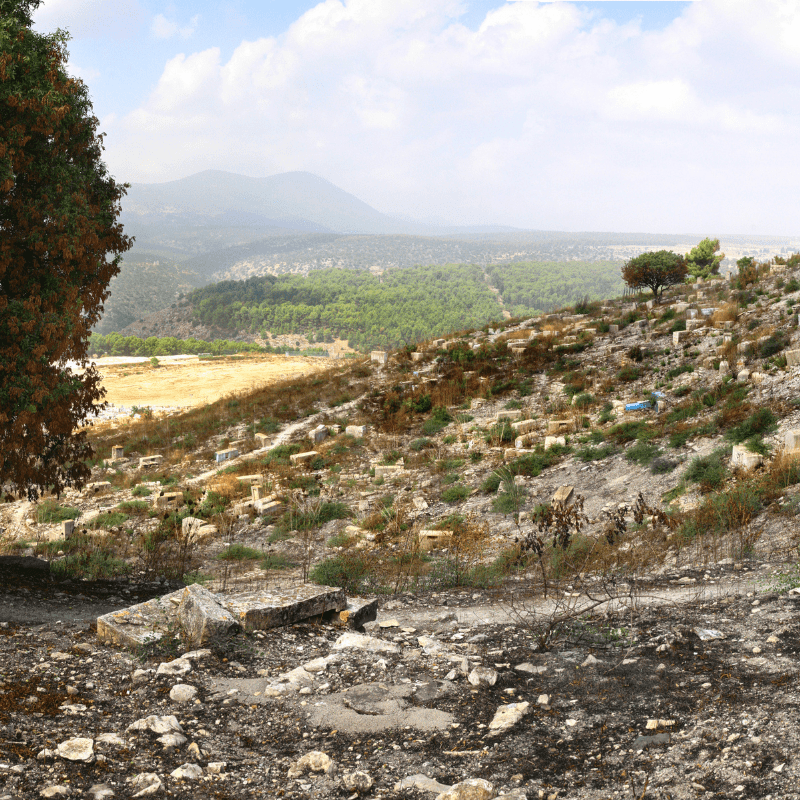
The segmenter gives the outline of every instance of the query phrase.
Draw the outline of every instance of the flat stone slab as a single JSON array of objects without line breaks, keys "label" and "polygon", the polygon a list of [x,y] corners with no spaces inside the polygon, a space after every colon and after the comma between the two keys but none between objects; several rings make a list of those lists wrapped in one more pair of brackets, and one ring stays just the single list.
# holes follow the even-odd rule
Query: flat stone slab
[{"label": "flat stone slab", "polygon": [[97,622],[97,635],[100,640],[109,644],[127,647],[139,647],[160,640],[169,626],[177,620],[180,601],[184,590],[181,590],[98,617]]},{"label": "flat stone slab", "polygon": [[[160,640],[168,630],[178,624],[187,632],[192,646],[198,646],[220,636],[230,635],[239,627],[249,631],[283,626],[330,612],[340,612],[347,608],[348,602],[343,589],[305,584],[280,594],[266,591],[233,595],[215,594],[198,585],[193,585],[152,600],[101,616],[97,621],[97,633],[100,640],[110,644],[134,648]],[[357,598],[353,606],[353,617],[361,620],[360,625],[373,620],[377,611],[377,601],[368,601]]]},{"label": "flat stone slab", "polygon": [[224,605],[244,629],[249,631],[283,626],[331,611],[343,611],[347,605],[347,600],[343,589],[305,584],[284,592],[276,593],[265,591],[224,597]]}]

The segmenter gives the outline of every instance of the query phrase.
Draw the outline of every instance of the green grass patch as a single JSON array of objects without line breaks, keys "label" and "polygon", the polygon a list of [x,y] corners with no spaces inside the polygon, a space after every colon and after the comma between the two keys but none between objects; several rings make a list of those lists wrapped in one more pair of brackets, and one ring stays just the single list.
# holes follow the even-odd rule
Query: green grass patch
[{"label": "green grass patch", "polygon": [[147,497],[152,493],[150,488],[141,484],[134,486],[131,493],[135,497]]},{"label": "green grass patch", "polygon": [[650,465],[652,461],[662,453],[661,449],[655,444],[647,441],[638,441],[626,450],[625,455],[626,459],[643,467]]},{"label": "green grass patch", "polygon": [[748,418],[738,425],[730,429],[726,434],[726,438],[731,441],[737,443],[741,443],[755,436],[762,436],[774,432],[777,428],[777,419],[773,412],[768,408],[761,408],[752,413]]},{"label": "green grass patch", "polygon": [[296,564],[284,554],[278,553],[269,553],[263,558],[259,564],[259,567],[264,570],[283,570],[292,568],[296,566]]},{"label": "green grass patch", "polygon": [[51,500],[45,500],[37,507],[37,519],[40,524],[51,524],[77,518],[80,514],[80,510],[75,508],[60,505],[56,502]]},{"label": "green grass patch", "polygon": [[86,527],[93,530],[100,529],[108,529],[120,526],[129,519],[129,515],[120,511],[112,511],[110,512],[102,513],[87,523]]},{"label": "green grass patch", "polygon": [[233,543],[226,548],[215,557],[219,560],[233,561],[255,560],[263,557],[264,553],[260,550],[246,546],[240,543]]},{"label": "green grass patch", "polygon": [[611,443],[605,443],[597,447],[589,446],[579,449],[576,453],[576,457],[582,461],[587,462],[602,460],[616,454],[616,447]]},{"label": "green grass patch", "polygon": [[117,508],[124,514],[141,514],[151,509],[151,505],[149,502],[141,500],[133,500],[131,501],[124,501],[119,504]]},{"label": "green grass patch", "polygon": [[468,497],[470,493],[470,488],[461,484],[455,484],[444,489],[442,493],[442,499],[444,502],[451,503],[462,501]]},{"label": "green grass patch", "polygon": [[704,491],[709,491],[719,488],[724,482],[728,472],[726,462],[729,457],[730,453],[727,449],[721,448],[706,456],[692,459],[684,475],[685,480],[699,484]]},{"label": "green grass patch", "polygon": [[324,560],[313,566],[309,572],[309,580],[313,583],[326,586],[335,586],[343,588],[347,593],[358,594],[365,590],[365,586],[370,574],[370,563],[365,555],[354,551],[348,551]]}]

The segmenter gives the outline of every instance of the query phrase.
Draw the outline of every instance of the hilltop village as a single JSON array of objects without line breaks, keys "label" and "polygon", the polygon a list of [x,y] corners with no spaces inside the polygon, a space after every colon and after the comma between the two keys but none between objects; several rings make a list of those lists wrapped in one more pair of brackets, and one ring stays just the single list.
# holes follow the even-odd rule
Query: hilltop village
[{"label": "hilltop village", "polygon": [[0,800],[19,797],[426,798],[440,800],[662,798],[799,798],[796,732],[800,510],[800,269],[766,263],[744,275],[667,288],[660,303],[635,296],[497,324],[363,359],[175,415],[139,411],[139,419],[90,431],[99,456],[89,486],[35,503],[9,499],[0,506],[3,549],[20,567],[5,589],[33,620],[4,623],[0,672]]}]

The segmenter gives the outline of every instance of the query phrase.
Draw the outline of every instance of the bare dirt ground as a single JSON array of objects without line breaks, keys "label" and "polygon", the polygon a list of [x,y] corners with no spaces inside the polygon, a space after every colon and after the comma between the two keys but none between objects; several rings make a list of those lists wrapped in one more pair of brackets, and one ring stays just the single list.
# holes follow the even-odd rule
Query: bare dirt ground
[{"label": "bare dirt ground", "polygon": [[103,386],[107,389],[106,401],[115,406],[192,407],[211,403],[226,395],[247,391],[284,379],[307,374],[327,368],[333,362],[323,358],[260,355],[249,357],[235,357],[206,360],[194,358],[178,361],[161,360],[158,367],[152,367],[149,362],[120,364],[114,359],[96,359],[97,368],[103,377]]}]

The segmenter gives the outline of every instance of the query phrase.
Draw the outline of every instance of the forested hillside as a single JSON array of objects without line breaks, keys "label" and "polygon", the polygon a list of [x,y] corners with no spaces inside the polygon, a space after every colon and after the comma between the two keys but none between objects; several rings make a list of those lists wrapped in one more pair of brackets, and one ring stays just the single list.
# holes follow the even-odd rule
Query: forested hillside
[{"label": "forested hillside", "polygon": [[621,276],[619,263],[606,261],[593,262],[573,261],[553,262],[525,262],[488,266],[487,271],[493,286],[499,290],[506,309],[515,317],[529,313],[533,310],[544,311],[559,307],[575,304],[585,297],[596,299],[615,297],[623,293],[625,286]]},{"label": "forested hillside", "polygon": [[[531,262],[482,268],[476,265],[456,264],[395,269],[378,276],[362,270],[316,270],[305,277],[296,275],[264,276],[241,281],[225,281],[196,290],[187,297],[199,322],[228,333],[246,332],[263,335],[304,334],[312,341],[348,340],[352,348],[363,350],[380,347],[397,347],[468,327],[478,327],[502,318],[504,310],[517,317],[556,307],[587,296],[593,299],[622,294],[623,287],[617,264],[574,262],[546,263]],[[500,290],[499,298],[492,288]]]}]

